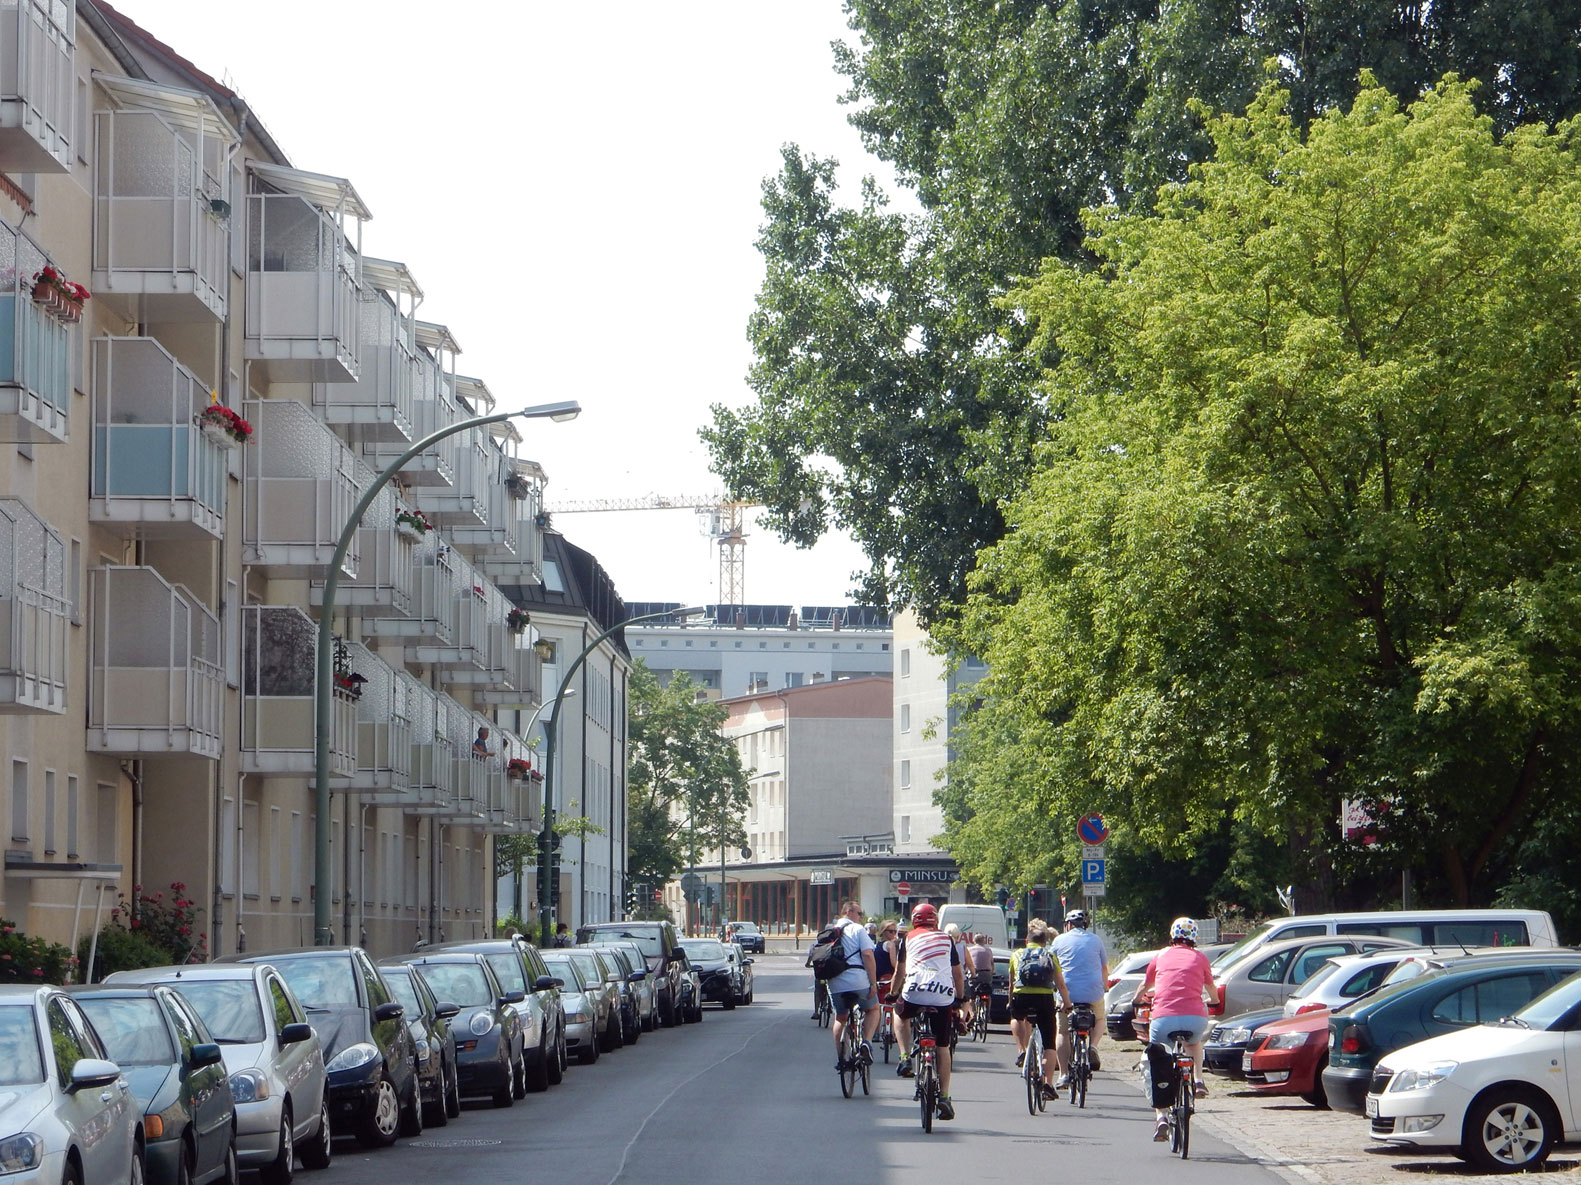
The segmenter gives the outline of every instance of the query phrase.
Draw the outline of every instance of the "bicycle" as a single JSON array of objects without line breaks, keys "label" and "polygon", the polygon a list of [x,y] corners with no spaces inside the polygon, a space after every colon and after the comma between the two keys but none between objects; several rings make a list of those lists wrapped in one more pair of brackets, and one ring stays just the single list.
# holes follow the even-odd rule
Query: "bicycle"
[{"label": "bicycle", "polygon": [[888,984],[886,980],[880,984],[879,996],[882,1002],[881,1025],[877,1037],[882,1046],[884,1063],[889,1064],[891,1050],[897,1043],[894,1027],[893,1005],[888,1002],[887,993]]},{"label": "bicycle", "polygon": [[853,1097],[856,1084],[860,1080],[864,1096],[870,1093],[870,1065],[861,1056],[861,1045],[864,1015],[860,1005],[854,1005],[848,1014],[842,1041],[842,1052],[838,1071],[843,1095],[847,1098]]},{"label": "bicycle", "polygon": [[913,1054],[916,1082],[916,1097],[921,1103],[921,1121],[923,1133],[931,1133],[941,1091],[938,1075],[936,1041],[933,1033],[931,1013],[925,1013],[914,1021],[913,1038]]},{"label": "bicycle", "polygon": [[1189,1031],[1173,1031],[1168,1035],[1172,1041],[1176,1083],[1176,1095],[1167,1118],[1171,1136],[1171,1153],[1178,1152],[1183,1160],[1188,1158],[1190,1121],[1195,1106],[1194,1085],[1194,1060],[1188,1052],[1187,1043],[1194,1034]]},{"label": "bicycle", "polygon": [[1091,1045],[1090,1034],[1096,1023],[1095,1014],[1088,1005],[1075,1005],[1070,1012],[1070,1022],[1073,1034],[1072,1043],[1072,1060],[1070,1070],[1070,1082],[1071,1102],[1084,1108],[1089,1084],[1093,1073],[1090,1056]]},{"label": "bicycle", "polygon": [[828,1028],[832,1020],[832,1003],[827,984],[821,981],[815,987],[815,1018],[819,1028]]},{"label": "bicycle", "polygon": [[1029,1021],[1031,1029],[1026,1048],[1022,1071],[1026,1086],[1029,1114],[1035,1116],[1046,1109],[1046,1096],[1043,1086],[1043,1045],[1040,1026],[1034,1017]]},{"label": "bicycle", "polygon": [[972,1030],[973,1039],[986,1044],[988,1037],[989,1019],[992,1003],[991,989],[985,988],[980,988],[976,994]]}]

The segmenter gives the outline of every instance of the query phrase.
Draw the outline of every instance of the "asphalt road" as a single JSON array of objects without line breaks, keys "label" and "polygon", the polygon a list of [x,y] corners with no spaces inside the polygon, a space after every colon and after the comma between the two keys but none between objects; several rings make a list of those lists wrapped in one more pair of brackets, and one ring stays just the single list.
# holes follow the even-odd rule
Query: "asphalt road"
[{"label": "asphalt road", "polygon": [[327,1173],[299,1175],[298,1185],[383,1185],[451,1179],[541,1185],[813,1185],[830,1180],[870,1183],[1018,1182],[1068,1176],[1077,1181],[1146,1180],[1153,1174],[1214,1185],[1277,1185],[1279,1176],[1197,1126],[1188,1163],[1151,1141],[1151,1112],[1127,1066],[1104,1063],[1082,1112],[1063,1100],[1030,1117],[1007,1029],[995,1028],[986,1046],[960,1044],[952,1093],[959,1117],[923,1135],[910,1084],[878,1060],[871,1097],[841,1097],[830,1034],[811,1023],[807,974],[798,957],[769,955],[756,960],[756,1003],[727,1013],[709,1004],[703,1024],[658,1031],[590,1066],[572,1065],[564,1084],[499,1111],[484,1103],[467,1103],[460,1120],[375,1153],[342,1141]]}]

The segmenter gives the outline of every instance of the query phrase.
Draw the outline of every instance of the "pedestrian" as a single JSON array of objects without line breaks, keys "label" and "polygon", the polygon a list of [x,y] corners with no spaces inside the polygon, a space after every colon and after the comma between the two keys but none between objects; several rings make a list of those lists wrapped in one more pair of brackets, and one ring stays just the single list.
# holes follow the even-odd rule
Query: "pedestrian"
[{"label": "pedestrian", "polygon": [[493,756],[493,751],[489,746],[490,729],[486,726],[480,726],[472,746],[472,758],[485,758]]},{"label": "pedestrian", "polygon": [[566,948],[571,947],[573,943],[568,924],[562,921],[557,924],[553,938],[552,945],[557,948]]}]

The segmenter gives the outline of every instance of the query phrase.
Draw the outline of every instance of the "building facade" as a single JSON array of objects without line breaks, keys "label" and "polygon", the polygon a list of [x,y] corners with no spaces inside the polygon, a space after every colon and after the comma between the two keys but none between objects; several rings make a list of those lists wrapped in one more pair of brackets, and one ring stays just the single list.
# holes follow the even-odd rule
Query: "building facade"
[{"label": "building facade", "polygon": [[[92,927],[113,890],[181,884],[204,911],[204,944],[211,953],[311,943],[315,898],[330,895],[336,936],[388,954],[428,941],[486,933],[493,916],[492,836],[537,826],[531,778],[511,775],[533,752],[511,725],[539,705],[550,641],[509,614],[544,579],[540,506],[545,476],[515,425],[468,429],[418,453],[364,513],[342,568],[334,615],[330,804],[333,861],[326,884],[315,874],[314,716],[318,620],[338,535],[377,474],[427,434],[496,408],[487,384],[459,373],[456,336],[417,314],[424,295],[410,267],[366,251],[360,231],[370,212],[350,180],[295,167],[240,97],[104,3],[18,0],[0,35],[0,467],[0,733],[9,824],[0,912],[29,932],[66,942]],[[585,692],[612,734],[623,731],[623,684]],[[588,801],[580,762],[563,783],[567,797]],[[528,421],[534,446],[552,446],[552,426]],[[608,892],[593,890],[578,908],[608,910]],[[588,855],[590,866],[614,865],[614,849]]]},{"label": "building facade", "polygon": [[944,787],[951,750],[951,738],[959,711],[954,697],[970,689],[986,672],[986,667],[973,657],[952,666],[947,656],[935,652],[927,635],[912,612],[897,614],[894,625],[896,674],[893,682],[895,727],[894,764],[894,841],[896,854],[908,856],[934,855],[945,850],[935,841],[944,828],[943,812],[934,795]]}]

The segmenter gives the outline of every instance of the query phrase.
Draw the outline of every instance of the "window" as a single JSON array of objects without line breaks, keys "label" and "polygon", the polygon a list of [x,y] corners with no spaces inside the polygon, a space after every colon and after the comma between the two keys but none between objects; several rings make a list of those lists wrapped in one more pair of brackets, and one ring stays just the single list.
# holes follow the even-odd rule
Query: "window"
[{"label": "window", "polygon": [[911,840],[911,818],[908,814],[900,817],[900,842],[908,844]]},{"label": "window", "polygon": [[75,775],[68,775],[67,782],[66,813],[66,832],[67,858],[73,860],[79,859],[79,816],[80,812],[79,793],[79,778]]},{"label": "window", "polygon": [[241,658],[240,596],[237,581],[227,581],[222,609],[226,679],[229,687],[236,688],[239,684],[239,674]]},{"label": "window", "polygon": [[1392,968],[1389,964],[1385,964],[1361,972],[1355,975],[1340,988],[1339,995],[1347,999],[1352,999],[1373,991],[1382,983],[1385,976]]},{"label": "window", "polygon": [[909,759],[900,761],[900,783],[902,787],[910,787],[911,783],[911,761]]},{"label": "window", "polygon": [[190,1059],[192,1047],[196,1044],[201,1043],[200,1024],[188,1010],[188,1006],[173,992],[159,994],[178,1036],[183,1058]]},{"label": "window", "polygon": [[1329,959],[1351,953],[1344,944],[1325,944],[1308,948],[1303,952],[1291,978],[1292,984],[1301,985]]},{"label": "window", "polygon": [[909,648],[900,650],[900,673],[902,677],[909,677],[910,673],[910,653]]},{"label": "window", "polygon": [[69,567],[67,575],[70,606],[70,620],[73,625],[82,625],[82,542],[74,537],[69,544]]},{"label": "window", "polygon": [[1259,962],[1247,975],[1251,981],[1263,983],[1280,983],[1284,978],[1285,972],[1294,954],[1294,950],[1287,950]]},{"label": "window", "polygon": [[244,803],[243,812],[243,830],[241,838],[242,852],[242,891],[245,896],[256,897],[260,894],[260,870],[259,863],[262,845],[261,828],[261,811],[259,803]]},{"label": "window", "polygon": [[275,1014],[277,1031],[292,1023],[301,1023],[302,1018],[293,1007],[290,999],[282,983],[271,975],[267,980],[272,1007]]},{"label": "window", "polygon": [[303,851],[307,838],[303,832],[302,812],[292,811],[290,818],[290,834],[286,841],[289,849],[290,867],[288,884],[293,901],[299,901],[306,895],[303,879]]},{"label": "window", "polygon": [[799,687],[804,685],[805,676],[805,672],[788,672],[786,676],[786,687]]},{"label": "window", "polygon": [[236,891],[235,872],[236,852],[235,839],[236,811],[234,798],[226,797],[222,800],[220,816],[220,857],[219,880],[222,894],[233,895]]},{"label": "window", "polygon": [[80,1035],[65,1013],[62,1000],[57,998],[50,1001],[47,1012],[49,1026],[58,1079],[64,1086],[71,1083],[71,1068],[87,1054]]},{"label": "window", "polygon": [[56,771],[47,769],[44,774],[44,793],[43,800],[44,816],[43,820],[44,836],[44,855],[53,857],[57,852],[56,844]]},{"label": "window", "polygon": [[28,764],[25,760],[13,759],[12,796],[12,842],[24,843],[29,841],[28,793]]},{"label": "window", "polygon": [[289,841],[282,831],[282,813],[280,807],[270,807],[268,842],[272,857],[270,860],[268,892],[272,900],[276,901],[280,900],[283,892],[282,885],[285,875],[284,866],[288,858]]},{"label": "window", "polygon": [[96,783],[95,804],[95,858],[99,863],[113,864],[119,862],[118,808],[119,800],[118,789],[113,783]]},{"label": "window", "polygon": [[909,703],[900,705],[900,731],[907,734],[911,728],[911,712]]}]

